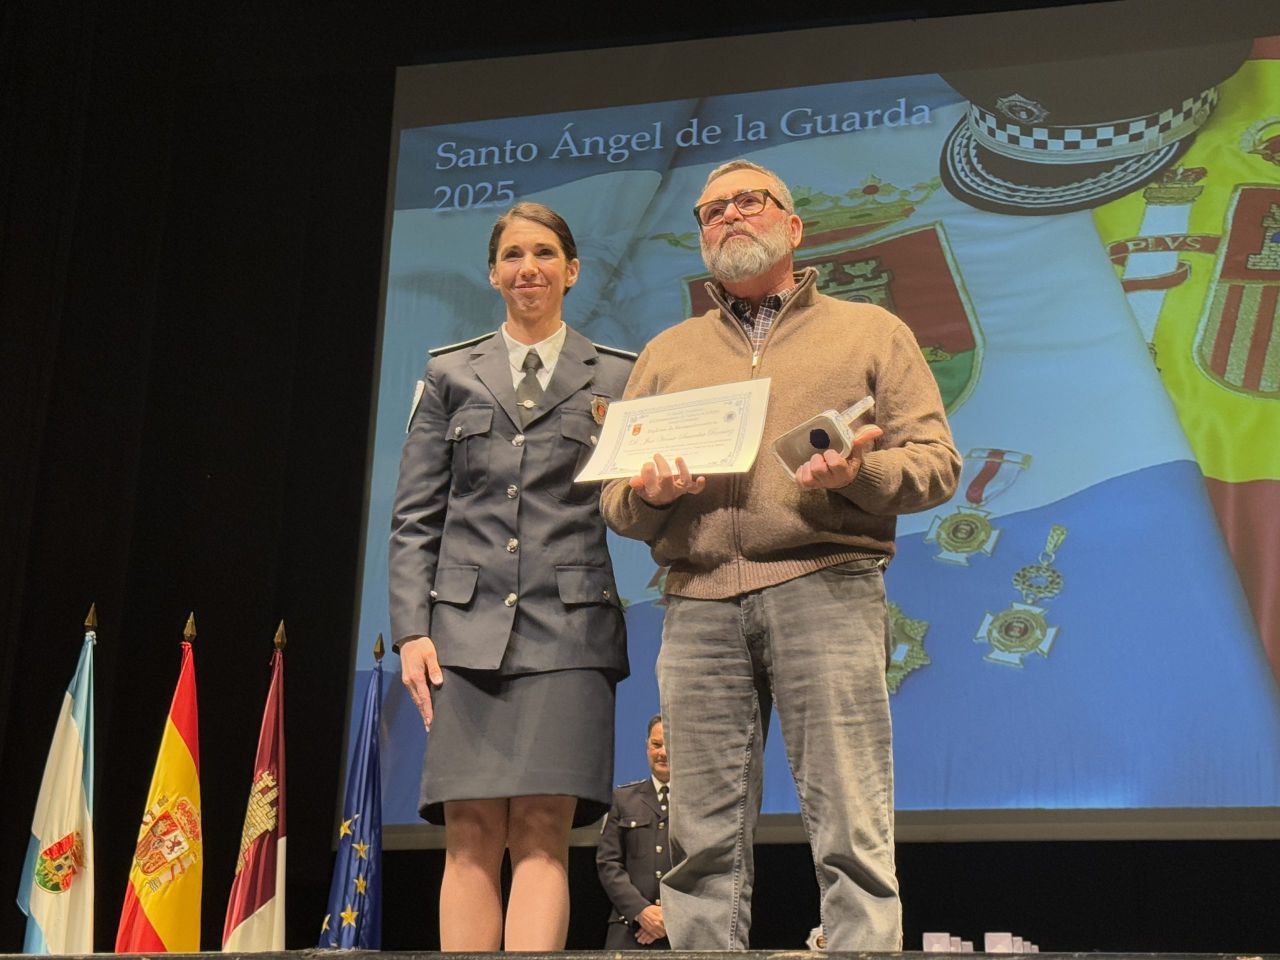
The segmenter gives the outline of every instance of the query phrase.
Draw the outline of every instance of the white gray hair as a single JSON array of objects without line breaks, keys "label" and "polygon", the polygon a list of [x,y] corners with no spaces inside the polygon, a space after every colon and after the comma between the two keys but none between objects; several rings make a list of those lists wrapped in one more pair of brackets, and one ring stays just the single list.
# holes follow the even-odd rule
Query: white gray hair
[{"label": "white gray hair", "polygon": [[704,185],[704,193],[713,181],[731,172],[742,169],[752,170],[761,173],[773,181],[776,189],[771,191],[787,213],[794,213],[794,202],[790,191],[786,184],[775,172],[746,159],[735,159],[722,164],[711,171]]}]

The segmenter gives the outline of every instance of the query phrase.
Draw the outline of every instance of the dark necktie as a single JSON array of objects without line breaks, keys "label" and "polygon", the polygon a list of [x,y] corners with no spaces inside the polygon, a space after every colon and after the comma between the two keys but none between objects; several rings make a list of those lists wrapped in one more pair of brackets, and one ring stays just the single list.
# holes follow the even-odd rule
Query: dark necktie
[{"label": "dark necktie", "polygon": [[536,350],[530,348],[522,364],[524,376],[517,386],[516,395],[522,422],[522,426],[527,424],[533,417],[544,392],[537,378],[537,372],[543,365],[540,357]]},{"label": "dark necktie", "polygon": [[665,785],[659,790],[658,797],[661,807],[665,810],[668,802],[669,790],[668,786]]}]

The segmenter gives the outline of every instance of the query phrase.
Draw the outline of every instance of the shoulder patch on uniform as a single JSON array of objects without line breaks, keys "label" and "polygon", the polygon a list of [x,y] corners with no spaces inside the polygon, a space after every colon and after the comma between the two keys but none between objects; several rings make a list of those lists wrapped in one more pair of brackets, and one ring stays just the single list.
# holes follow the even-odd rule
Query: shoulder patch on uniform
[{"label": "shoulder patch on uniform", "polygon": [[438,347],[428,350],[428,354],[433,357],[438,356],[479,344],[496,335],[496,332],[490,332],[474,338],[448,345]]},{"label": "shoulder patch on uniform", "polygon": [[592,345],[598,352],[626,359],[633,360],[637,359],[638,355],[637,353],[620,348],[592,342]]},{"label": "shoulder patch on uniform", "polygon": [[416,382],[411,408],[405,428],[406,435],[409,431],[412,424],[413,418],[417,411],[424,393],[425,382],[419,378]]}]

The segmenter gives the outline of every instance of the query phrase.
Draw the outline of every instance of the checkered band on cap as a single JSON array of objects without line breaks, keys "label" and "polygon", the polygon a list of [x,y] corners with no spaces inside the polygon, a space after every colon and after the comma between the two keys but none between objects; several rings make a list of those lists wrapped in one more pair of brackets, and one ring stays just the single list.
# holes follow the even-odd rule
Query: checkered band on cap
[{"label": "checkered band on cap", "polygon": [[1146,154],[1122,159],[1101,169],[1090,168],[1090,175],[1055,183],[1036,182],[1035,171],[1054,169],[1070,171],[1067,167],[1020,162],[1021,180],[1008,179],[1020,171],[995,172],[985,161],[995,155],[977,143],[966,120],[962,119],[952,131],[943,149],[941,171],[944,182],[951,193],[972,206],[1008,214],[1039,215],[1088,209],[1127,193],[1147,182],[1180,156],[1191,141],[1186,139],[1159,147]]},{"label": "checkered band on cap", "polygon": [[975,104],[969,105],[968,126],[978,143],[995,153],[1012,158],[1042,164],[1073,164],[1103,162],[1142,155],[1187,137],[1201,126],[1218,103],[1217,87],[1212,87],[1174,107],[1144,116],[1097,124],[1073,127],[1040,125],[1026,126],[1009,122],[1000,116]]}]

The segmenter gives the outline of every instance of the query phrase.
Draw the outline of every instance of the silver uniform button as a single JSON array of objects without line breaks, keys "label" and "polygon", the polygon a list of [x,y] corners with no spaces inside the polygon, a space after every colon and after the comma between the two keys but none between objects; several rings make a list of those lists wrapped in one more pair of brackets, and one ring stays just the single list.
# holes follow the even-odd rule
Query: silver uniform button
[{"label": "silver uniform button", "polygon": [[512,538],[506,542],[506,550],[510,553],[514,553],[518,550],[519,543],[518,539]]},{"label": "silver uniform button", "polygon": [[518,599],[516,593],[509,593],[504,600],[504,605],[508,607],[513,607],[516,603]]},{"label": "silver uniform button", "polygon": [[517,434],[512,440],[512,444],[517,447],[522,447],[525,442],[525,436],[522,434]]},{"label": "silver uniform button", "polygon": [[438,599],[438,592],[433,589],[429,593],[430,599]]},{"label": "silver uniform button", "polygon": [[664,873],[660,870],[656,870],[658,871],[655,871],[655,877],[660,879]]},{"label": "silver uniform button", "polygon": [[602,592],[603,598],[607,600],[611,598],[611,593],[609,589],[605,588]]},{"label": "silver uniform button", "polygon": [[518,492],[518,486],[514,485],[509,485],[506,489],[506,495],[508,499],[513,499],[517,496]]},{"label": "silver uniform button", "polygon": [[664,822],[660,822],[659,825],[659,829],[665,829],[666,827],[666,823]]},{"label": "silver uniform button", "polygon": [[461,437],[463,430],[462,426],[458,425],[460,426],[455,426],[453,433],[455,438]]},{"label": "silver uniform button", "polygon": [[636,826],[636,821],[632,820],[631,819],[630,824],[631,828]]},{"label": "silver uniform button", "polygon": [[598,441],[596,435],[591,435],[589,438],[590,445],[595,446]]},{"label": "silver uniform button", "polygon": [[664,848],[660,845],[656,845],[655,850],[656,853],[662,853]]}]

